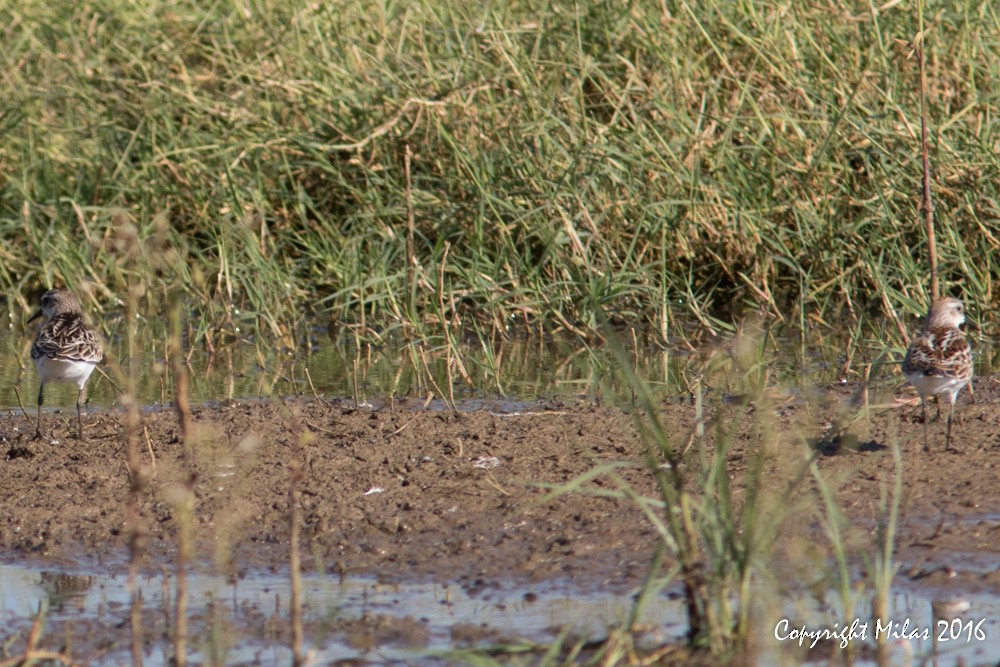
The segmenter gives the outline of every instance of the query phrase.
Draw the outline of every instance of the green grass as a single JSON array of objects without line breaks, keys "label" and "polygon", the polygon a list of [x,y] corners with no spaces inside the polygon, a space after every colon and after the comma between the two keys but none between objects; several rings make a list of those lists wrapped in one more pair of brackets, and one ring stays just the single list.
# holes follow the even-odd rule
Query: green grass
[{"label": "green grass", "polygon": [[[710,361],[704,365],[711,373],[733,375],[747,392],[746,399],[759,407],[751,418],[753,437],[742,453],[747,469],[739,488],[732,488],[730,468],[738,428],[747,426],[740,416],[719,417],[729,410],[721,401],[712,401],[714,433],[707,436],[700,414],[693,423],[668,423],[645,382],[634,374],[628,354],[608,331],[612,349],[634,390],[632,406],[633,421],[644,443],[644,466],[655,483],[655,494],[641,495],[618,472],[620,468],[639,466],[639,462],[617,461],[601,464],[563,484],[546,485],[550,491],[541,502],[572,492],[627,499],[641,509],[661,539],[651,562],[647,578],[635,596],[632,612],[620,630],[629,638],[643,605],[672,584],[682,588],[689,646],[706,649],[713,657],[742,664],[748,656],[752,633],[767,622],[763,590],[775,587],[771,553],[784,524],[802,502],[794,499],[808,466],[805,462],[791,462],[786,472],[776,472],[774,463],[779,431],[764,394],[766,376],[760,372],[766,361],[766,347],[758,343],[764,332],[750,333],[738,354],[718,354],[732,361],[727,370]],[[605,648],[616,646],[620,637],[613,633]],[[622,656],[605,663],[618,665]]]},{"label": "green grass", "polygon": [[[594,333],[598,310],[666,332],[676,316],[721,328],[751,306],[792,322],[823,326],[892,310],[922,312],[927,286],[920,221],[917,72],[904,42],[917,33],[916,11],[905,2],[880,12],[861,4],[854,14],[831,3],[672,2],[317,3],[252,0],[213,3],[94,1],[73,4],[27,1],[0,5],[3,110],[0,119],[0,287],[15,315],[36,288],[63,282],[89,294],[90,307],[113,308],[132,282],[144,285],[141,313],[160,314],[176,288],[209,321],[197,334],[236,330],[294,338],[307,311],[378,329],[398,325],[447,329],[473,319],[485,333],[519,325]],[[961,295],[986,318],[992,306],[1000,188],[994,114],[1000,16],[988,0],[934,3],[927,48],[939,247],[946,290]],[[407,289],[407,224],[413,216],[413,290]],[[412,150],[409,198],[404,155]]]},{"label": "green grass", "polygon": [[[416,330],[432,351],[410,347],[415,386],[450,398],[462,378],[461,332],[477,331],[488,359],[469,373],[502,392],[504,362],[493,343],[515,328],[613,336],[601,322],[645,324],[666,339],[680,320],[730,332],[749,309],[805,329],[844,328],[847,357],[881,361],[886,343],[906,336],[897,316],[924,310],[927,289],[925,241],[919,213],[920,165],[917,73],[907,45],[919,29],[912,2],[877,10],[863,3],[750,2],[741,0],[636,2],[282,2],[266,0],[59,3],[27,0],[0,4],[0,290],[16,319],[41,287],[64,283],[82,294],[89,310],[119,309],[133,297],[143,318],[163,321],[178,299],[191,314],[186,342],[214,346],[245,333],[295,346],[314,312],[350,326],[358,350],[401,329]],[[747,483],[738,499],[725,474],[733,433],[695,434],[689,454],[668,434],[643,383],[632,380],[660,497],[639,500],[663,538],[661,557],[675,565],[664,578],[651,574],[651,592],[674,576],[685,585],[693,642],[723,657],[745,651],[755,622],[753,600],[771,585],[771,546],[789,512],[766,482],[764,465],[775,425],[760,421],[764,435],[750,446]],[[980,322],[993,312],[1000,191],[993,82],[1000,78],[999,15],[990,0],[934,3],[926,43],[938,240],[945,291],[963,296]],[[710,357],[705,385],[741,383],[757,398],[769,381],[769,328],[746,347]],[[883,591],[892,580],[896,490],[873,557]],[[839,514],[827,507],[845,604],[851,597]],[[594,387],[614,369],[595,368]]]},{"label": "green grass", "polygon": [[[815,602],[831,627],[854,618],[887,621],[898,564],[898,525],[902,515],[903,468],[898,434],[890,434],[893,469],[885,471],[880,500],[874,512],[874,527],[859,532],[858,520],[847,517],[839,497],[845,480],[858,473],[850,466],[837,472],[823,464],[830,451],[815,435],[832,418],[822,399],[804,399],[798,417],[779,417],[785,393],[772,391],[783,384],[767,374],[774,361],[765,329],[748,328],[728,350],[716,352],[701,364],[697,380],[691,383],[693,413],[680,418],[663,409],[645,380],[633,373],[632,358],[612,331],[607,331],[611,351],[634,390],[631,404],[614,391],[624,410],[630,410],[643,443],[645,461],[608,460],[563,483],[541,485],[549,492],[539,502],[573,493],[631,501],[645,516],[659,538],[645,581],[634,593],[631,614],[599,645],[605,653],[583,664],[638,664],[623,657],[644,653],[634,643],[643,606],[672,587],[686,613],[686,641],[675,639],[670,648],[691,650],[684,658],[672,658],[680,664],[752,664],[775,659],[779,652],[790,665],[805,661],[806,655],[791,648],[773,652],[777,620],[801,615]],[[655,483],[653,492],[637,490],[621,471],[643,466]],[[833,420],[848,423],[866,417],[868,407],[835,406]],[[723,400],[717,391],[704,396],[703,382],[729,388],[724,396],[743,396],[742,401]],[[575,664],[558,643],[551,645],[559,657],[539,664]],[[875,648],[882,657],[889,647],[882,639]],[[847,646],[844,659],[856,657],[857,647]],[[825,539],[814,528],[820,524],[825,528]],[[807,542],[814,555],[801,550]]]}]

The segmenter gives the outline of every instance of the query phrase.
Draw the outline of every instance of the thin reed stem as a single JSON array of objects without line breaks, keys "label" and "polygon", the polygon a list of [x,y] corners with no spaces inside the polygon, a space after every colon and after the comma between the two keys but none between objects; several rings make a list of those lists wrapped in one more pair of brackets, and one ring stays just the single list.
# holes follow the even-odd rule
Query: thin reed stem
[{"label": "thin reed stem", "polygon": [[129,473],[129,489],[126,501],[126,523],[128,534],[129,569],[127,585],[130,595],[131,654],[133,667],[139,667],[143,664],[142,651],[143,642],[142,613],[142,596],[138,584],[139,569],[141,554],[142,524],[139,512],[139,501],[145,485],[146,470],[139,457],[140,412],[136,392],[138,369],[136,361],[139,353],[135,332],[135,324],[137,320],[137,301],[135,290],[130,289],[126,305],[126,332],[129,355],[129,368],[126,377],[126,390],[127,410],[125,419],[127,463]]},{"label": "thin reed stem", "polygon": [[289,463],[289,486],[288,495],[290,600],[290,619],[292,634],[292,651],[294,667],[300,667],[305,663],[304,642],[304,632],[302,618],[302,594],[300,540],[301,522],[299,514],[301,485],[304,479],[303,458],[303,449],[311,437],[304,427],[295,409],[291,408],[289,412],[290,425],[293,432],[293,441],[291,459]]},{"label": "thin reed stem", "polygon": [[176,504],[177,524],[176,597],[174,632],[174,667],[184,667],[186,663],[187,615],[188,592],[187,585],[187,567],[190,554],[190,532],[194,509],[196,472],[191,431],[191,420],[188,393],[188,381],[181,340],[182,331],[181,320],[181,300],[176,294],[171,305],[168,344],[168,354],[175,387],[174,405],[177,415],[183,450],[182,456],[185,470],[185,479]]},{"label": "thin reed stem", "polygon": [[405,188],[406,223],[406,260],[407,314],[410,319],[414,318],[417,295],[416,273],[417,261],[414,243],[415,231],[415,220],[412,195],[411,162],[412,149],[407,143],[404,154]]},{"label": "thin reed stem", "polygon": [[929,158],[927,120],[927,87],[926,66],[924,54],[925,35],[924,28],[924,0],[918,2],[919,33],[914,46],[919,66],[922,175],[922,202],[921,207],[923,212],[926,232],[930,275],[930,289],[932,302],[941,298],[939,278],[938,258],[934,222],[934,208],[931,189],[931,175]]},{"label": "thin reed stem", "polygon": [[295,453],[289,465],[289,563],[291,592],[290,596],[293,666],[298,667],[304,664],[305,658],[303,647],[304,643],[304,633],[302,619],[302,600],[301,567],[299,546],[300,534],[300,522],[298,508],[300,500],[300,485],[303,479],[303,472],[299,453]]}]

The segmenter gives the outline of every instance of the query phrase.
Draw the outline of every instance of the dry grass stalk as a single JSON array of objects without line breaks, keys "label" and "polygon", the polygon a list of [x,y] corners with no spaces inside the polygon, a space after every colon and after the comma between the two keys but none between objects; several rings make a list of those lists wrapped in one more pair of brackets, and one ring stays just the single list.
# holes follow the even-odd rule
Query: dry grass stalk
[{"label": "dry grass stalk", "polygon": [[927,238],[931,296],[932,301],[938,300],[941,295],[940,288],[937,250],[933,215],[934,209],[931,193],[931,182],[927,133],[927,86],[926,67],[924,55],[924,43],[925,33],[923,21],[923,2],[918,9],[919,19],[919,33],[914,41],[913,46],[918,62],[920,86],[921,153],[922,157],[922,201],[921,206],[924,216]]},{"label": "dry grass stalk", "polygon": [[[138,402],[135,398],[136,371],[135,364],[130,364],[130,370],[128,374],[128,406],[125,420],[127,461],[129,476],[129,488],[126,500],[126,523],[128,535],[129,569],[128,584],[131,600],[130,606],[131,650],[133,666],[138,667],[142,665],[142,651],[143,639],[141,615],[142,603],[141,591],[138,586],[139,566],[141,561],[143,530],[139,510],[139,502],[145,486],[147,472],[139,457],[138,437],[141,426]],[[135,347],[133,328],[128,326],[130,350]],[[134,312],[134,299],[130,299],[129,310]],[[135,354],[130,352],[130,358],[135,360]],[[129,321],[133,321],[130,313]]]},{"label": "dry grass stalk", "polygon": [[407,266],[407,304],[409,315],[413,313],[413,303],[416,292],[415,273],[417,262],[415,255],[414,243],[415,219],[412,198],[411,165],[412,149],[407,143],[404,158],[405,180],[405,200],[407,216],[406,254]]},{"label": "dry grass stalk", "polygon": [[69,667],[77,667],[77,663],[66,653],[46,650],[42,650],[35,648],[41,636],[43,612],[41,604],[29,631],[24,653],[0,661],[0,667],[12,667],[32,664],[43,661],[58,662]]},{"label": "dry grass stalk", "polygon": [[304,644],[304,633],[302,619],[302,608],[301,559],[299,546],[300,534],[300,519],[299,515],[300,489],[304,476],[302,457],[302,450],[307,433],[303,428],[294,410],[291,415],[291,426],[294,431],[292,456],[289,465],[289,559],[290,581],[290,609],[291,617],[293,666],[299,667],[305,663]]},{"label": "dry grass stalk", "polygon": [[188,600],[186,571],[190,548],[190,524],[194,506],[196,473],[191,434],[191,416],[188,387],[188,378],[184,364],[181,340],[181,301],[176,297],[171,305],[169,345],[169,359],[175,387],[175,397],[174,404],[181,434],[184,463],[188,471],[182,494],[176,509],[178,520],[178,548],[176,568],[176,598],[174,640],[174,667],[184,667],[186,663],[186,646],[187,624],[186,610]]}]

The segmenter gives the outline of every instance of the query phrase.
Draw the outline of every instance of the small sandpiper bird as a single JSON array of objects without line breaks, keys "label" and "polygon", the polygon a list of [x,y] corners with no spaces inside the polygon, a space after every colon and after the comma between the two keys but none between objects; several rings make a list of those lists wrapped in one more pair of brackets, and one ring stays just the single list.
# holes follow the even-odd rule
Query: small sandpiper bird
[{"label": "small sandpiper bird", "polygon": [[[902,371],[909,383],[916,388],[921,398],[924,422],[925,450],[927,450],[926,401],[931,396],[948,398],[950,406],[947,425],[947,447],[951,450],[951,429],[955,402],[958,394],[971,380],[973,372],[971,349],[965,336],[959,328],[965,321],[965,312],[962,302],[953,298],[943,298],[932,303],[927,316],[922,333],[911,342],[902,366]],[[940,416],[940,402],[937,410]]]},{"label": "small sandpiper bird", "polygon": [[36,366],[40,379],[35,439],[43,439],[40,428],[44,386],[49,382],[69,383],[78,385],[77,409],[78,419],[78,439],[83,440],[81,405],[86,383],[99,362],[103,362],[103,352],[98,333],[85,323],[79,301],[71,292],[65,289],[50,289],[41,298],[41,308],[29,319],[28,324],[44,315],[45,321],[32,346],[30,355]]}]

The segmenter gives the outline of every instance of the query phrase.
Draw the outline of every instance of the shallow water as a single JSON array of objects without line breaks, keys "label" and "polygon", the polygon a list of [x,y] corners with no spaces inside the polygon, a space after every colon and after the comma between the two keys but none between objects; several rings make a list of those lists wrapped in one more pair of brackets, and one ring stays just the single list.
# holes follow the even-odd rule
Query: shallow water
[{"label": "shallow water", "polygon": [[[490,341],[464,335],[457,344],[458,355],[449,352],[443,338],[419,339],[393,334],[381,346],[360,345],[346,333],[332,334],[318,325],[293,347],[268,345],[247,337],[216,347],[213,355],[201,344],[188,351],[189,396],[194,403],[213,401],[295,395],[356,398],[361,402],[391,396],[425,397],[429,394],[459,400],[505,397],[521,400],[585,395],[629,399],[633,393],[612,346],[589,342],[572,335],[518,335]],[[703,370],[704,361],[715,349],[723,352],[722,366],[732,365],[725,343],[716,339],[697,355],[679,341],[666,348],[653,338],[623,330],[618,341],[630,362],[655,394],[672,395],[688,393],[694,377]],[[836,343],[806,346],[799,341],[774,340],[767,353],[783,352],[767,362],[769,376],[793,386],[813,386],[835,380],[841,349]],[[35,328],[0,330],[0,410],[23,408],[33,411],[37,398],[37,376],[28,355]],[[165,337],[152,323],[139,327],[137,344],[143,355],[135,360],[138,398],[143,405],[165,404],[172,399],[172,382],[165,364]],[[124,383],[111,363],[100,367],[111,379],[95,372],[88,385],[89,405],[102,408],[114,406],[119,393],[112,381],[120,386]],[[71,409],[77,397],[74,386],[52,385],[46,389],[46,408]],[[125,340],[114,336],[106,341],[107,356],[124,370],[130,368]],[[727,393],[743,391],[740,383],[715,379],[714,387]]]},{"label": "shallow water", "polygon": [[[795,633],[801,630],[810,633],[829,631],[834,638],[814,652],[806,664],[824,664],[843,661],[846,651],[841,647],[848,646],[854,651],[854,667],[877,667],[874,651],[877,636],[886,639],[888,658],[882,666],[901,667],[926,664],[941,667],[948,665],[995,665],[1000,652],[1000,596],[988,593],[965,594],[952,590],[922,587],[897,579],[891,595],[888,620],[885,624],[870,619],[871,595],[866,595],[858,600],[851,615],[847,617],[833,610],[841,608],[837,603],[818,605],[810,598],[788,606],[787,622],[776,625],[766,639],[774,641],[765,649],[762,664],[779,664],[781,654],[785,654],[784,664],[801,664],[786,659],[794,654],[800,640]],[[807,633],[801,644],[808,648],[813,638]],[[827,599],[836,601],[836,593],[830,592]]]},{"label": "shallow water", "polygon": [[[878,336],[860,341],[847,329],[802,332],[791,326],[745,336],[707,335],[695,324],[674,323],[676,335],[664,345],[658,333],[621,328],[615,341],[585,340],[567,332],[553,335],[524,331],[504,337],[482,338],[474,332],[460,333],[451,352],[443,336],[420,338],[397,329],[386,334],[377,346],[357,340],[346,326],[333,329],[318,321],[295,341],[273,344],[254,337],[251,317],[239,337],[217,338],[213,348],[199,341],[186,349],[191,400],[196,403],[221,400],[319,394],[325,397],[349,397],[363,402],[389,396],[426,397],[429,393],[459,400],[505,397],[520,400],[574,396],[605,396],[613,400],[630,398],[633,392],[611,343],[618,346],[654,394],[689,395],[695,377],[705,373],[705,386],[730,396],[745,392],[747,378],[763,371],[769,385],[796,388],[798,392],[840,381],[848,348],[852,351],[851,380],[862,377],[866,360],[872,361],[870,381],[874,390],[901,384],[894,367],[901,362],[903,349],[886,352]],[[137,396],[143,405],[165,404],[172,399],[172,382],[165,364],[166,338],[161,321],[142,320],[136,331],[140,357],[129,361],[121,313],[110,315],[104,325],[106,355],[112,362],[100,368],[120,386],[124,382],[113,366],[117,361],[123,371],[133,366],[138,377]],[[37,377],[28,353],[37,328],[12,322],[0,331],[0,410],[19,408],[33,409],[37,398]],[[978,333],[974,342],[976,373],[982,377],[1000,366],[1000,346]],[[111,381],[96,372],[88,384],[89,405],[106,408],[114,405],[119,393]],[[71,408],[76,400],[76,387],[55,385],[47,389],[46,407]]]},{"label": "shallow water", "polygon": [[[505,396],[528,399],[627,392],[627,384],[610,349],[592,349],[572,335],[558,338],[519,337],[488,343],[469,338],[458,346],[463,372],[450,359],[443,341],[393,338],[380,347],[356,346],[352,339],[327,335],[325,331],[317,330],[293,349],[261,345],[247,338],[218,348],[212,355],[201,345],[190,351],[188,368],[191,400],[195,403],[220,400],[320,394],[325,397],[349,397],[364,401],[390,396],[454,396],[456,400]],[[0,334],[0,409],[35,408],[38,388],[37,376],[28,356],[34,330],[20,331],[9,329]],[[137,395],[143,405],[164,404],[172,399],[172,383],[164,363],[164,340],[150,328],[141,329],[139,345],[144,355],[134,361],[138,377]],[[641,342],[638,357],[640,373],[653,387],[674,390],[690,355]],[[95,372],[88,385],[89,405],[106,408],[115,404],[118,393],[110,380]],[[75,404],[76,387],[53,384],[46,389],[46,406],[70,408]],[[110,340],[106,346],[110,357],[119,360],[124,371],[129,366],[123,341]],[[115,370],[107,365],[100,367],[120,386]]]},{"label": "shallow water", "polygon": [[[308,575],[302,578],[307,648],[313,664],[328,664],[337,660],[436,662],[435,656],[455,648],[551,641],[563,630],[579,635],[600,640],[628,614],[630,597],[604,592],[585,592],[565,582],[523,586],[469,588],[431,584],[382,584],[367,578]],[[117,646],[90,664],[129,664],[129,594],[126,577],[36,569],[18,565],[0,565],[0,625],[7,628],[5,640],[21,632],[12,650],[23,650],[24,635],[41,603],[47,610],[46,627],[61,637],[73,632],[76,659],[87,659],[89,646]],[[191,621],[191,659],[196,662],[243,663],[286,665],[292,661],[287,639],[289,578],[261,573],[232,583],[226,577],[194,573],[189,576],[189,617],[207,622]],[[151,646],[144,657],[145,666],[169,665],[170,645],[161,631],[169,617],[173,580],[167,575],[143,576],[139,582],[144,606],[154,620],[146,630]],[[656,628],[657,640],[673,639],[683,635],[683,610],[680,604],[661,596],[647,605],[641,621]]]},{"label": "shallow water", "polygon": [[[303,601],[306,648],[311,665],[343,661],[367,663],[443,664],[455,661],[454,650],[553,642],[564,631],[572,638],[602,639],[628,615],[630,596],[586,589],[566,581],[530,585],[496,584],[470,588],[433,584],[384,584],[368,578],[309,575],[303,577]],[[74,647],[73,658],[95,665],[129,664],[129,593],[126,577],[32,568],[21,565],[0,565],[0,623],[11,654],[22,650],[28,627],[39,607],[46,609],[45,631]],[[189,659],[196,664],[238,664],[289,665],[288,576],[261,573],[235,582],[219,575],[189,574]],[[889,639],[890,665],[920,664],[936,655],[940,664],[991,665],[1000,651],[999,599],[995,595],[977,594],[956,598],[963,608],[932,618],[932,595],[897,591],[890,606],[891,625],[882,631]],[[840,633],[851,623],[831,620],[840,616],[807,598],[787,606],[787,620],[762,639],[761,664],[798,664],[803,656],[795,631]],[[152,667],[170,664],[173,579],[166,573],[140,577],[146,647],[142,664]],[[639,643],[654,646],[684,637],[684,608],[677,596],[659,595],[648,603],[640,620]],[[871,653],[876,626],[869,621],[863,638],[858,631],[848,641],[856,651],[855,666],[876,665]],[[854,610],[861,628],[869,602],[863,601]],[[829,658],[832,644],[820,651]]]}]

